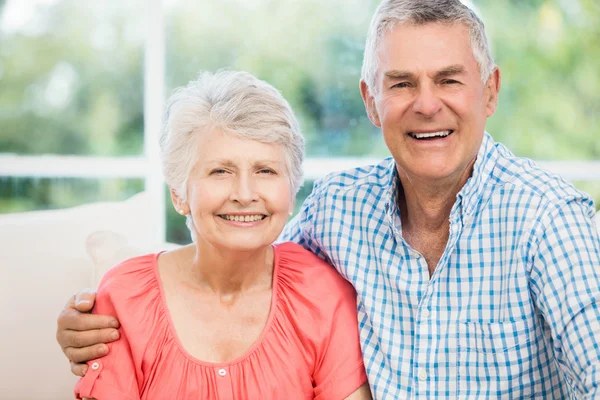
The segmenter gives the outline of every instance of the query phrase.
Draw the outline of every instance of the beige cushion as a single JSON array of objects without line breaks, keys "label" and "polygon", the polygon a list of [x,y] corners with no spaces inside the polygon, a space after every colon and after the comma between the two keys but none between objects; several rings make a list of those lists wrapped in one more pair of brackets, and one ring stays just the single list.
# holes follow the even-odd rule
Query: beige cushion
[{"label": "beige cushion", "polygon": [[[70,372],[69,363],[62,353],[55,339],[56,319],[70,295],[86,287],[94,287],[102,274],[94,272],[95,264],[86,252],[86,239],[89,247],[96,241],[95,249],[90,250],[95,262],[104,270],[112,263],[121,258],[156,250],[160,245],[153,242],[154,232],[149,213],[153,212],[151,201],[148,195],[141,193],[126,201],[89,204],[68,209],[0,215],[0,265],[2,276],[0,280],[0,314],[2,318],[2,331],[0,369],[0,398],[13,400],[36,399],[60,400],[73,398],[72,390],[76,379]],[[109,257],[101,253],[103,248],[113,252]],[[111,231],[103,235],[96,232]],[[97,244],[101,237],[103,245]]]},{"label": "beige cushion", "polygon": [[130,244],[125,236],[112,231],[97,231],[88,236],[86,243],[86,250],[94,264],[93,279],[94,283],[93,287],[97,287],[104,273],[110,268],[130,258],[145,254],[159,252],[163,250],[170,250],[179,247],[178,245],[169,243],[161,243],[157,245],[138,247]]}]

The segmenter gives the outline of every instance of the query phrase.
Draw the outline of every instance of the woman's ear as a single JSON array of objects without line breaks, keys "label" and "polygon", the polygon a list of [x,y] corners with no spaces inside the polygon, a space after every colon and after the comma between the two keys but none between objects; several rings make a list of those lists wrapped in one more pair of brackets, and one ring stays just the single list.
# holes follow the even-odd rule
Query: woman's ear
[{"label": "woman's ear", "polygon": [[173,188],[170,188],[170,194],[173,206],[178,213],[182,215],[187,215],[190,211],[188,205],[184,202],[181,199]]},{"label": "woman's ear", "polygon": [[288,216],[292,216],[294,212],[295,200],[296,200],[295,195],[292,195],[290,201],[288,209]]}]

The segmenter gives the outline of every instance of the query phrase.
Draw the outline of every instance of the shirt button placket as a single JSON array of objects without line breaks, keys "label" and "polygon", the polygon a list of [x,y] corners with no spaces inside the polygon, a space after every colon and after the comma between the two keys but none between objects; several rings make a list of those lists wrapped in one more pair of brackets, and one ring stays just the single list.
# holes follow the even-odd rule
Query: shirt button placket
[{"label": "shirt button placket", "polygon": [[416,350],[416,357],[415,370],[418,381],[418,386],[416,389],[417,398],[425,393],[423,391],[427,389],[427,370],[428,360],[427,355],[430,349],[431,344],[427,338],[429,337],[431,328],[431,313],[427,304],[429,299],[423,298],[420,308],[417,328],[418,332],[417,336],[418,344]]},{"label": "shirt button placket", "polygon": [[218,398],[220,400],[233,400],[233,390],[232,383],[230,375],[230,369],[226,367],[220,367],[214,369],[216,384],[217,382]]}]

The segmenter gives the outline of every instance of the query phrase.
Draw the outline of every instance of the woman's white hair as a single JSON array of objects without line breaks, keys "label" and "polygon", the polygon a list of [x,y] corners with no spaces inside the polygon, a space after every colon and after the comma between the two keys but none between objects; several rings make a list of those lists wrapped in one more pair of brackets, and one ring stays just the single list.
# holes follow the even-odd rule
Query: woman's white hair
[{"label": "woman's white hair", "polygon": [[[304,155],[304,140],[296,118],[289,104],[276,88],[246,72],[221,70],[214,73],[202,72],[197,79],[175,90],[169,99],[164,117],[160,143],[163,172],[166,182],[182,201],[187,201],[187,187],[188,179],[198,160],[198,136],[216,129],[242,138],[267,143],[277,143],[284,149],[292,193],[296,194],[302,183],[303,175],[302,166]],[[193,222],[188,214],[187,224],[193,234]]]},{"label": "woman's white hair", "polygon": [[484,24],[474,12],[458,0],[384,0],[375,11],[368,33],[365,47],[361,78],[367,85],[373,94],[378,93],[376,83],[377,79],[378,61],[377,52],[384,35],[396,26],[403,23],[422,25],[435,22],[448,23],[461,23],[468,26],[473,55],[479,66],[481,80],[485,84],[496,66],[493,59],[485,32]]}]

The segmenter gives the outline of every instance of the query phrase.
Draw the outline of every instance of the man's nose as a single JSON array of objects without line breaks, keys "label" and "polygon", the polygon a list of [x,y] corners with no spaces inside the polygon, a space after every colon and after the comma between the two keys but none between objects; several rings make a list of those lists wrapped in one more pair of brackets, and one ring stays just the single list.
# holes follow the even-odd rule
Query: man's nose
[{"label": "man's nose", "polygon": [[257,200],[258,196],[254,179],[250,176],[243,175],[239,175],[235,181],[231,191],[230,200],[238,202],[243,205],[248,205]]},{"label": "man's nose", "polygon": [[440,111],[442,107],[442,103],[435,88],[433,85],[425,84],[418,87],[416,97],[413,104],[413,108],[415,112],[424,116],[428,118],[432,117]]}]

